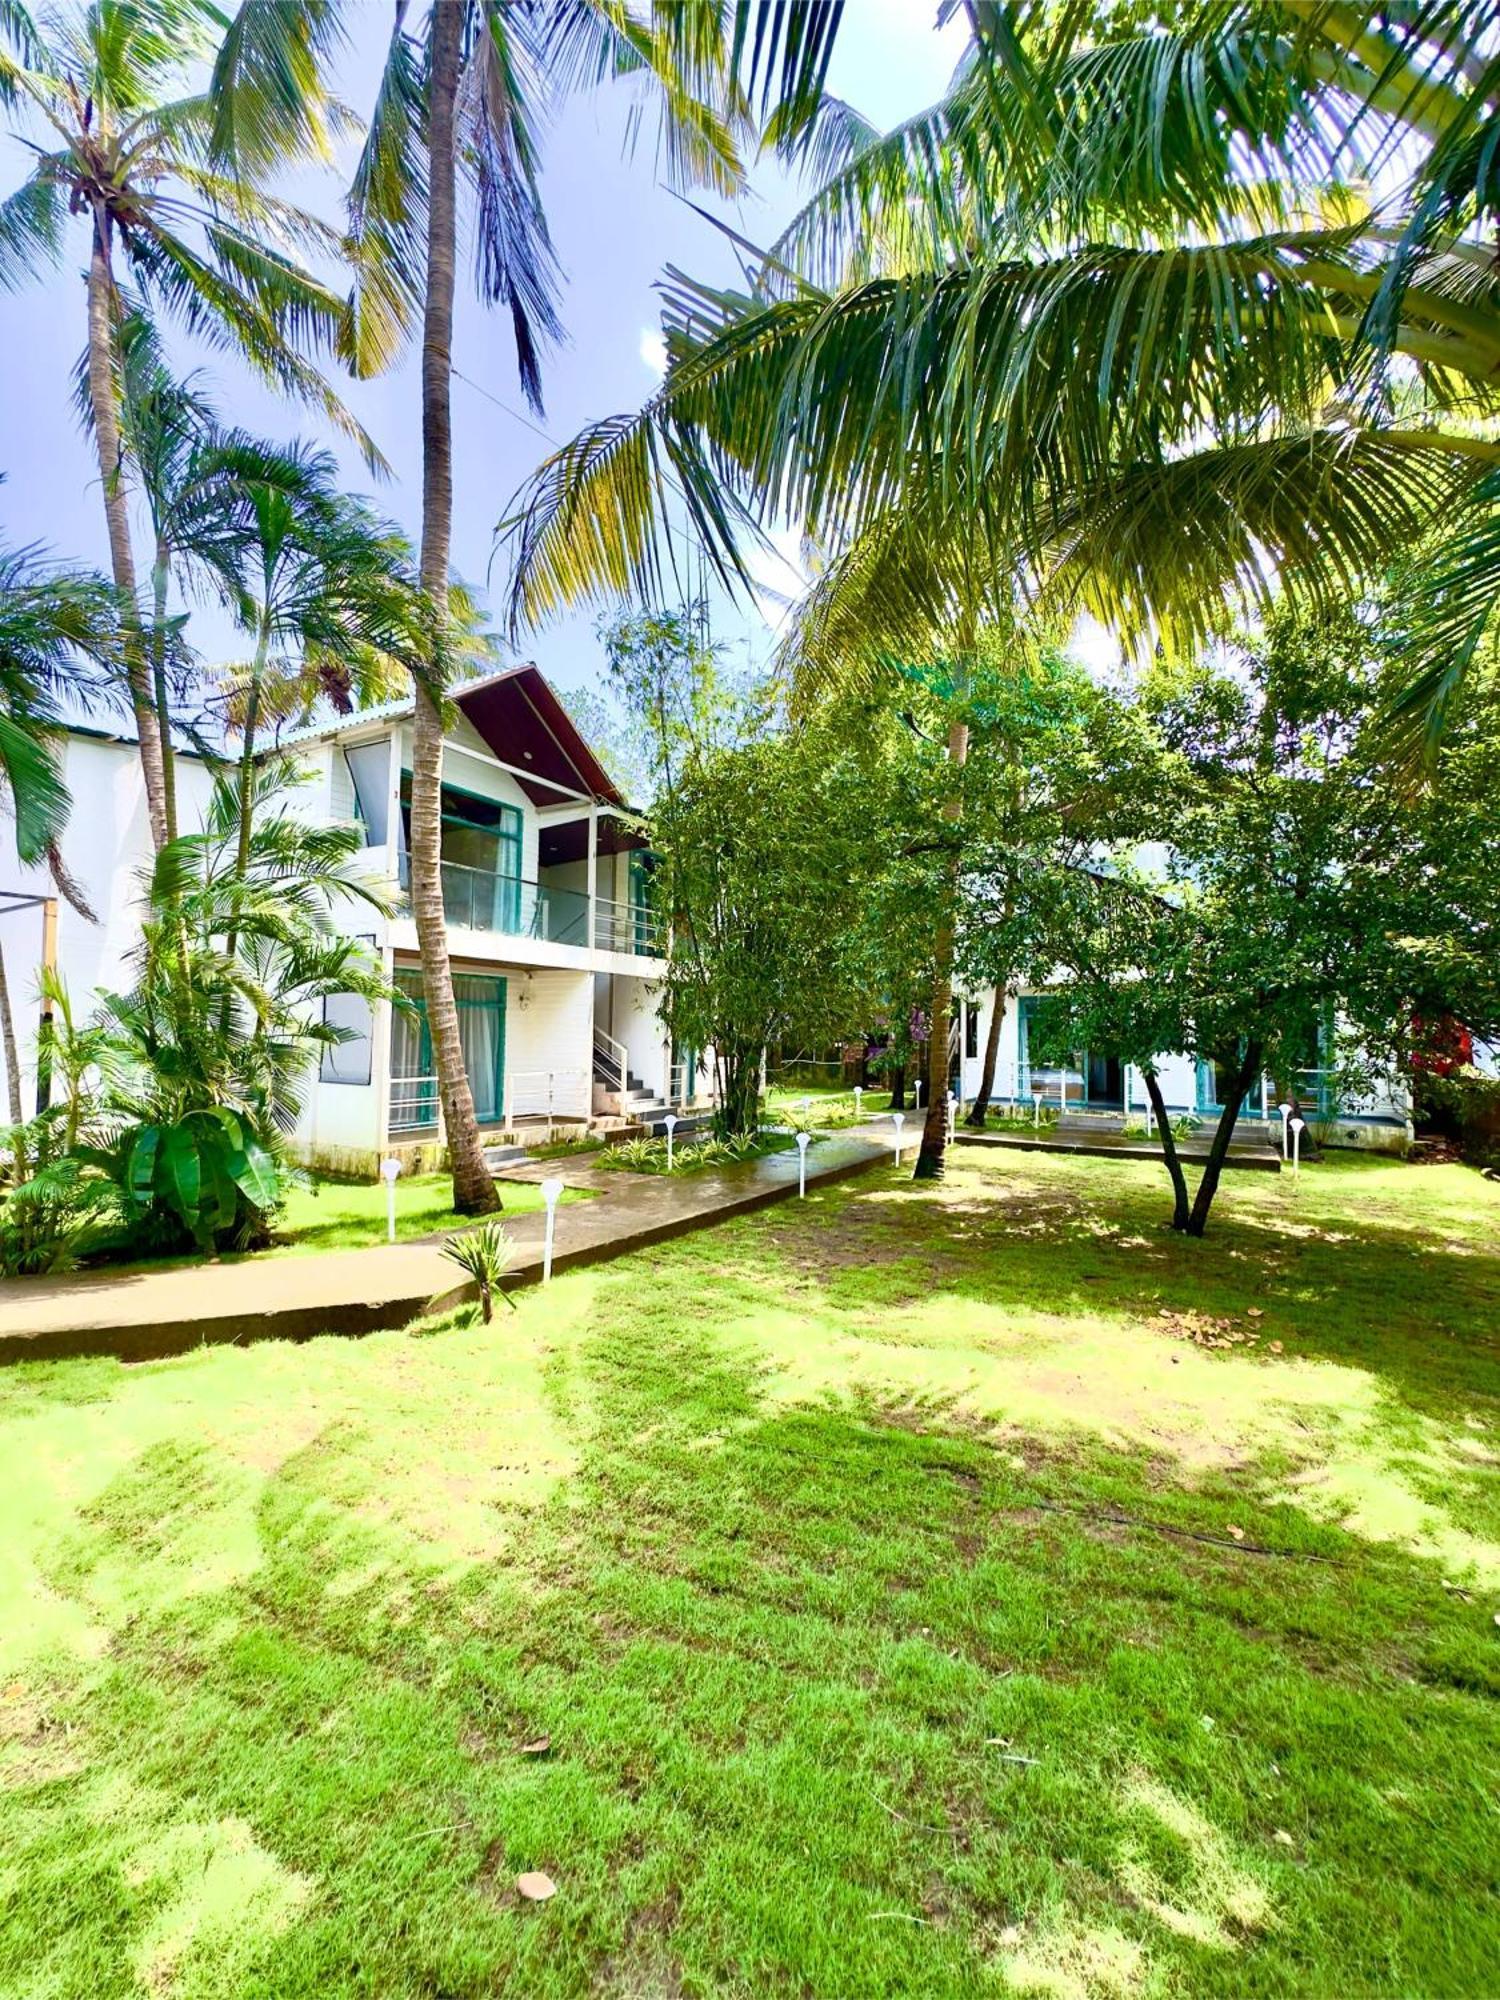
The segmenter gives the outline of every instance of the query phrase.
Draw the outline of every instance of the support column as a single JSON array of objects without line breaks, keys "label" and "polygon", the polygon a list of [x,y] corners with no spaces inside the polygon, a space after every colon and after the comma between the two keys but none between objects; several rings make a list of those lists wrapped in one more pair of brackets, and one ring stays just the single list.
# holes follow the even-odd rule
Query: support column
[{"label": "support column", "polygon": [[597,915],[597,862],[598,811],[596,802],[589,805],[587,829],[586,878],[588,941],[591,948],[598,948],[599,934]]},{"label": "support column", "polygon": [[55,1036],[54,1002],[48,976],[55,979],[58,965],[58,898],[50,897],[43,902],[43,930],[41,964],[43,979],[37,1046],[35,1108],[38,1115],[50,1107],[53,1044]]}]

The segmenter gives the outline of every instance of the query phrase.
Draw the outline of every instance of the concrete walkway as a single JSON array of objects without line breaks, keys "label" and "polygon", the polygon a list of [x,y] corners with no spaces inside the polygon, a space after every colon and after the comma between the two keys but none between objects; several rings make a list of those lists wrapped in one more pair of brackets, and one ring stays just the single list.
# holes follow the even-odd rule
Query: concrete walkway
[{"label": "concrete walkway", "polygon": [[[93,1354],[143,1361],[187,1351],[202,1344],[363,1333],[394,1326],[474,1296],[474,1288],[442,1253],[443,1237],[362,1249],[205,1263],[168,1269],[0,1282],[0,1362]],[[532,1163],[514,1175],[531,1179],[559,1173],[567,1185],[600,1190],[592,1200],[558,1207],[553,1271],[620,1255],[796,1195],[797,1154],[769,1155],[742,1166],[664,1177],[602,1171],[583,1162]],[[864,1131],[838,1134],[810,1149],[808,1186],[829,1184],[891,1158],[889,1141]],[[511,1282],[525,1284],[540,1278],[545,1217],[535,1212],[503,1220],[514,1249]]]}]

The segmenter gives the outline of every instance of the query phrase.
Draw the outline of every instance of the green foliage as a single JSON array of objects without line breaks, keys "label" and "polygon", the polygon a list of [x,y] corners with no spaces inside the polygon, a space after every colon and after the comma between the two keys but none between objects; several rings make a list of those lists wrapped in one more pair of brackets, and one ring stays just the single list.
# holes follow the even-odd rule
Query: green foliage
[{"label": "green foliage", "polygon": [[[1429,536],[1436,561],[1411,577],[1413,692],[1440,707],[1493,611],[1500,579],[1495,460],[1500,314],[1472,253],[1500,212],[1494,138],[1500,77],[1488,50],[1500,16],[1493,0],[1370,20],[1354,9],[1262,0],[1166,11],[1030,4],[970,9],[978,44],[942,103],[882,137],[839,108],[812,154],[832,171],[779,244],[728,288],[672,273],[666,293],[669,373],[643,411],[599,420],[548,459],[509,510],[512,620],[519,626],[592,596],[662,590],[683,505],[724,575],[746,581],[754,531],[787,521],[833,555],[833,594],[853,606],[835,650],[847,662],[910,646],[913,632],[1010,597],[1018,572],[1035,572],[1053,603],[1086,608],[1147,644],[1223,631],[1233,607],[1265,609],[1282,588],[1318,612]],[[872,548],[885,584],[871,589],[866,566]],[[1378,205],[1350,191],[1376,183]]]},{"label": "green foliage", "polygon": [[793,1132],[763,1128],[743,1133],[694,1137],[687,1135],[674,1139],[670,1170],[666,1138],[643,1138],[605,1147],[596,1164],[608,1170],[655,1175],[690,1173],[708,1168],[738,1165],[795,1147],[796,1141]]},{"label": "green foliage", "polygon": [[240,867],[243,822],[239,789],[227,776],[216,783],[204,831],[167,843],[144,881],[143,921],[129,990],[100,995],[97,1020],[86,1032],[98,1082],[91,1083],[69,1018],[58,1044],[68,1062],[74,1128],[86,1158],[108,1175],[118,1193],[127,1250],[158,1253],[187,1248],[234,1250],[266,1241],[288,1184],[283,1147],[314,1066],[347,1033],[324,1022],[322,1001],[331,994],[358,993],[374,1001],[388,995],[385,981],[361,945],[328,929],[329,907],[343,899],[385,907],[386,890],[361,876],[359,830],[311,824],[291,810],[285,794],[296,773],[274,759],[255,772],[249,838]]},{"label": "green foliage", "polygon": [[817,1046],[857,1023],[867,988],[847,948],[852,887],[868,875],[877,836],[860,761],[828,730],[792,725],[771,689],[739,686],[725,676],[719,652],[704,636],[701,611],[623,616],[604,633],[614,684],[650,747],[655,790],[651,824],[655,903],[672,928],[662,1010],[677,1047],[713,1051],[716,1128],[722,1137],[754,1130],[762,1052],[768,1045]]},{"label": "green foliage", "polygon": [[72,1270],[99,1225],[109,1220],[116,1211],[115,1188],[85,1157],[62,1149],[68,1113],[55,1107],[23,1126],[0,1131],[0,1151],[6,1162],[7,1186],[0,1193],[0,1276],[57,1275]]},{"label": "green foliage", "polygon": [[494,1298],[498,1295],[513,1312],[516,1304],[503,1287],[503,1279],[513,1263],[513,1247],[503,1225],[493,1220],[476,1228],[463,1231],[449,1238],[443,1248],[443,1255],[471,1277],[477,1285],[483,1321],[487,1324],[492,1321]]},{"label": "green foliage", "polygon": [[278,1162],[239,1115],[221,1104],[190,1111],[172,1124],[141,1123],[128,1127],[106,1158],[118,1187],[126,1226],[141,1247],[148,1247],[164,1228],[168,1245],[183,1231],[201,1250],[246,1248],[265,1237],[283,1192],[283,1177]]}]

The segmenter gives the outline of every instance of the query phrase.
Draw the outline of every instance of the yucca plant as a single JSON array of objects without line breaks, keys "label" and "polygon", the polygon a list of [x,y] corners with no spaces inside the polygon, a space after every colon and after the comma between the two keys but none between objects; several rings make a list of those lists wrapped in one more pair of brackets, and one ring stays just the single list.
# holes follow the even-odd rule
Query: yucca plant
[{"label": "yucca plant", "polygon": [[492,1322],[494,1297],[498,1296],[513,1312],[517,1308],[502,1284],[513,1260],[513,1247],[502,1225],[494,1220],[451,1237],[444,1245],[443,1255],[471,1277],[477,1286],[483,1322],[488,1324]]}]

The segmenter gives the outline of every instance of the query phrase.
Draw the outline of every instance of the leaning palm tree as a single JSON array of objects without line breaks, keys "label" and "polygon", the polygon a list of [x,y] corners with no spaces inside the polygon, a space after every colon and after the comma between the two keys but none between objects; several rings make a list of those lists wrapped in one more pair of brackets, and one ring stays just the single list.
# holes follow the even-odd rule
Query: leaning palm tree
[{"label": "leaning palm tree", "polygon": [[1113,9],[1002,6],[975,11],[984,34],[948,99],[889,136],[836,119],[818,156],[835,170],[742,291],[713,290],[673,274],[666,291],[669,374],[644,412],[600,422],[546,462],[509,512],[512,624],[537,624],[565,603],[658,587],[672,518],[683,510],[728,579],[743,578],[746,532],[785,518],[841,551],[894,515],[945,534],[966,507],[1001,595],[1019,565],[1135,633],[1197,636],[1279,586],[1321,604],[1423,540],[1439,552],[1413,603],[1413,677],[1407,711],[1433,727],[1500,594],[1500,281],[1484,237],[1500,217],[1500,7],[1495,0],[1428,0],[1373,20],[1323,0],[1214,0],[1117,26]]},{"label": "leaning palm tree", "polygon": [[[136,611],[137,580],[119,416],[122,264],[141,295],[207,341],[238,352],[262,377],[286,393],[313,401],[371,452],[370,444],[303,353],[317,347],[368,368],[380,360],[341,296],[299,262],[300,253],[339,254],[340,235],[265,188],[266,152],[225,172],[214,154],[214,113],[199,76],[227,39],[225,17],[209,0],[95,0],[33,18],[19,0],[0,11],[0,105],[35,158],[30,174],[0,205],[0,282],[12,287],[63,259],[74,219],[87,227],[87,378],[114,582],[127,611],[122,662],[138,739],[152,832],[157,846],[167,837],[162,732]],[[299,150],[305,154],[324,137],[321,95],[314,93]]]},{"label": "leaning palm tree", "polygon": [[[410,28],[399,4],[379,93],[350,194],[355,270],[354,312],[361,342],[381,350],[420,319],[422,335],[423,518],[419,577],[430,608],[431,651],[415,679],[410,839],[411,898],[422,962],[428,1020],[458,1212],[485,1213],[496,1207],[463,1058],[444,920],[440,850],[444,691],[454,664],[447,617],[452,513],[452,334],[461,193],[469,197],[479,294],[509,312],[522,388],[540,410],[542,350],[560,334],[560,282],[538,186],[541,120],[549,95],[613,79],[639,79],[655,93],[668,165],[675,179],[733,192],[744,180],[735,142],[757,104],[789,148],[801,141],[820,93],[840,9],[811,0],[660,0],[641,11],[612,0],[543,0],[524,8],[496,0],[436,0],[425,20]],[[262,146],[297,143],[304,111],[296,91],[271,92],[263,81],[306,74],[300,59],[326,41],[339,9],[316,0],[268,0],[245,9],[251,55],[227,48],[215,79],[220,149],[233,158],[243,128]]]}]

